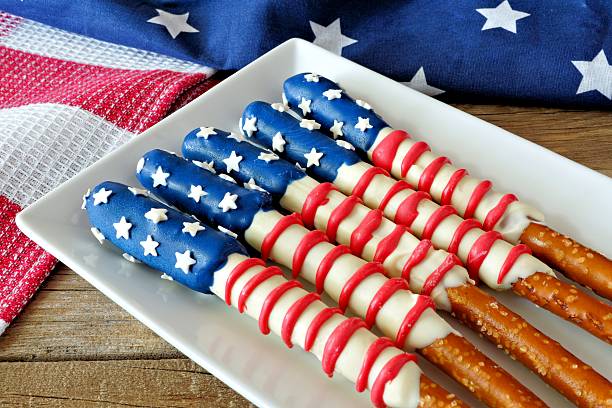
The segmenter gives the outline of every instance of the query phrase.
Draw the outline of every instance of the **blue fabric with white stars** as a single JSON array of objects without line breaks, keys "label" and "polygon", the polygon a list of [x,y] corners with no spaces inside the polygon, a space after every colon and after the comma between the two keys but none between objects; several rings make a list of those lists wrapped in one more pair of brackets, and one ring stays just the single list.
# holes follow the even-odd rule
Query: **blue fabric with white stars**
[{"label": "blue fabric with white stars", "polygon": [[[182,1],[154,0],[143,1],[55,0],[20,1],[0,0],[0,9],[63,29],[110,42],[156,52],[226,70],[239,69],[286,40],[297,37],[314,43],[385,75],[443,99],[470,102],[517,101],[544,104],[610,107],[612,103],[612,38],[610,26],[612,19],[612,1],[604,0],[480,0],[472,1],[438,0],[386,1],[317,1],[281,2],[274,0],[239,1],[235,0],[213,1],[186,0]],[[596,59],[603,52],[606,58]]]},{"label": "blue fabric with white stars", "polygon": [[222,160],[230,156],[232,151],[241,156],[239,172],[232,171],[231,176],[242,183],[246,183],[252,178],[256,181],[257,185],[272,194],[274,198],[279,198],[284,195],[288,186],[295,181],[307,177],[305,173],[294,165],[283,160],[273,160],[268,163],[258,158],[260,154],[269,152],[246,141],[240,142],[233,138],[229,138],[230,133],[215,128],[217,135],[210,135],[207,139],[197,136],[199,129],[195,129],[184,138],[182,149],[183,155],[186,159],[207,162],[214,161],[214,168],[218,171],[225,172],[226,168]]},{"label": "blue fabric with white stars", "polygon": [[311,131],[300,126],[300,122],[288,113],[275,110],[269,103],[257,101],[248,105],[243,111],[242,120],[253,117],[257,118],[257,131],[253,133],[250,139],[263,146],[271,149],[273,145],[272,141],[275,134],[279,131],[286,143],[283,152],[274,152],[292,161],[299,162],[302,167],[306,167],[308,161],[305,155],[310,152],[313,147],[323,155],[319,161],[320,165],[311,165],[307,171],[322,179],[332,181],[336,178],[339,168],[343,165],[351,165],[361,161],[360,157],[355,153],[340,146],[326,135],[315,130]]},{"label": "blue fabric with white stars", "polygon": [[[272,197],[267,193],[243,188],[212,173],[199,167],[185,159],[168,152],[156,149],[144,154],[144,165],[137,177],[140,183],[155,195],[179,209],[209,223],[222,226],[237,234],[241,235],[251,226],[254,217],[260,210],[267,211],[272,209]],[[159,167],[171,175],[167,178],[167,186],[161,186],[153,187],[153,181],[151,175]],[[227,192],[237,196],[236,203],[237,208],[223,212],[219,204]],[[200,197],[198,202],[190,196],[191,186],[201,186],[206,194]],[[208,138],[217,136],[213,135]]]},{"label": "blue fabric with white stars", "polygon": [[[149,266],[168,275],[178,282],[198,292],[209,293],[214,279],[214,273],[225,265],[229,256],[234,253],[248,255],[245,247],[236,240],[212,227],[201,224],[205,229],[200,231],[193,237],[188,233],[182,231],[184,222],[194,223],[196,220],[145,195],[134,195],[126,185],[114,182],[106,181],[93,188],[92,193],[86,200],[86,209],[90,224],[101,232],[107,240],[125,252]],[[197,262],[191,266],[187,274],[175,266],[177,259],[175,253],[183,253],[187,250],[191,251],[191,257]],[[113,224],[119,222],[123,215],[132,226],[129,230],[129,239],[116,238],[116,231]],[[147,240],[148,234],[160,245],[156,248],[157,256],[150,255],[144,256],[144,249],[139,242]],[[166,209],[167,220],[155,223],[144,216],[152,208]],[[112,191],[106,203],[94,204],[94,195],[102,188]]]}]

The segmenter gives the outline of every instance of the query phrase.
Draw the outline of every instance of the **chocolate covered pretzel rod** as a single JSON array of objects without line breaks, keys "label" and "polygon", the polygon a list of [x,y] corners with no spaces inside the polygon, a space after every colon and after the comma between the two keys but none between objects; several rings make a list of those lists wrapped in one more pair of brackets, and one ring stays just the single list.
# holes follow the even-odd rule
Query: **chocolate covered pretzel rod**
[{"label": "chocolate covered pretzel rod", "polygon": [[430,194],[433,200],[443,205],[451,205],[464,219],[475,218],[482,223],[483,230],[496,230],[507,240],[512,243],[522,242],[533,250],[534,254],[573,280],[589,287],[601,295],[612,300],[612,260],[560,234],[548,227],[543,231],[537,225],[545,219],[542,213],[518,199],[514,194],[503,194],[492,190],[492,182],[471,177],[466,170],[455,168],[448,158],[434,154],[425,142],[412,139],[407,132],[393,129],[381,118],[374,113],[370,105],[360,100],[355,101],[334,82],[322,76],[311,74],[300,74],[285,80],[284,93],[287,102],[304,116],[316,120],[323,131],[328,131],[335,137],[343,137],[360,151],[366,153],[373,164],[388,171],[396,178],[407,181],[413,188]]},{"label": "chocolate covered pretzel rod", "polygon": [[[429,294],[439,308],[452,312],[462,310],[457,316],[469,323],[474,319],[475,324],[483,324],[476,316],[487,315],[497,323],[488,325],[483,334],[531,369],[559,391],[574,389],[575,394],[564,392],[565,396],[579,405],[587,405],[595,401],[605,401],[608,396],[610,383],[592,369],[584,372],[571,371],[572,365],[583,366],[582,362],[554,341],[530,326],[526,321],[469,282],[468,272],[458,266],[453,255],[433,250],[430,241],[420,241],[401,227],[383,217],[374,229],[367,220],[375,212],[362,205],[356,199],[344,196],[329,183],[320,184],[295,166],[268,151],[241,140],[240,135],[231,135],[214,128],[200,128],[188,134],[183,143],[183,154],[197,165],[216,171],[229,173],[250,188],[262,188],[271,193],[282,207],[293,212],[300,212],[304,223],[326,233],[329,239],[347,245],[352,253],[366,260],[381,262],[391,277],[403,277],[414,292]],[[518,336],[514,326],[516,322],[537,332],[538,336]],[[540,369],[557,356],[562,356],[557,370],[544,371]],[[456,296],[452,287],[460,289],[461,296]],[[445,273],[459,268],[463,273]],[[502,313],[489,313],[493,307]]]},{"label": "chocolate covered pretzel rod", "polygon": [[[301,277],[315,285],[318,293],[326,292],[337,303],[341,311],[348,310],[365,320],[368,328],[375,325],[383,335],[394,340],[397,347],[410,351],[417,349],[431,361],[464,385],[481,400],[492,407],[538,406],[543,404],[538,398],[451,328],[434,310],[435,306],[429,297],[411,293],[402,278],[388,279],[380,264],[363,260],[351,254],[348,248],[331,244],[320,230],[311,231],[302,226],[300,217],[295,214],[284,215],[270,208],[271,196],[264,192],[246,189],[205,171],[188,161],[165,151],[153,150],[143,156],[143,164],[137,176],[142,185],[156,195],[180,209],[214,225],[219,225],[242,237],[263,256],[292,269],[294,278]],[[158,168],[169,175],[166,185],[153,185]],[[230,196],[235,206],[227,207],[222,203]]]},{"label": "chocolate covered pretzel rod", "polygon": [[[288,113],[280,112],[265,102],[253,102],[245,108],[242,118],[243,123],[255,119],[257,131],[252,131],[250,139],[266,147],[277,150],[280,155],[297,162],[322,181],[331,182],[343,193],[358,197],[370,208],[379,210],[389,219],[408,228],[417,238],[430,240],[437,247],[457,255],[465,264],[472,279],[480,279],[490,287],[497,290],[506,290],[512,288],[518,293],[608,342],[612,342],[612,317],[612,307],[556,279],[551,269],[545,264],[531,255],[529,248],[522,244],[514,246],[503,240],[497,231],[483,231],[476,219],[465,220],[458,216],[452,205],[441,206],[430,200],[428,194],[411,190],[406,182],[393,179],[383,170],[362,161],[348,142],[332,140],[320,132],[304,127],[305,118],[299,121]],[[555,287],[567,295],[558,294],[552,302],[547,290],[539,286],[540,290],[533,290],[535,273],[548,274]],[[278,143],[281,138],[283,143],[281,152]],[[525,292],[525,285],[530,285],[530,290]],[[315,163],[311,157],[317,158]]]},{"label": "chocolate covered pretzel rod", "polygon": [[379,407],[414,407],[443,399],[446,406],[464,406],[461,402],[445,391],[440,395],[439,388],[421,374],[413,355],[403,352],[392,345],[392,341],[377,337],[367,330],[362,319],[345,317],[336,309],[328,308],[316,295],[305,291],[296,281],[287,281],[278,267],[266,267],[262,260],[248,257],[246,249],[236,240],[148,197],[146,191],[111,182],[104,182],[95,187],[91,196],[86,198],[85,204],[94,236],[101,241],[108,240],[128,254],[125,259],[138,260],[164,273],[165,278],[175,280],[199,292],[212,293],[257,320],[263,335],[272,331],[281,336],[289,347],[296,344],[317,356],[322,361],[323,369],[330,377],[337,371],[356,384],[358,392],[369,388],[373,405]]}]

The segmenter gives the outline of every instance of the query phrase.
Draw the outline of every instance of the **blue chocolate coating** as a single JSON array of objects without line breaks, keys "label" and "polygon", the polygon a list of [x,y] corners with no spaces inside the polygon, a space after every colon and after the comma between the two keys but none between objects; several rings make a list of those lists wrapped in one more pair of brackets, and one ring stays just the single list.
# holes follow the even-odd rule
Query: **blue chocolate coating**
[{"label": "blue chocolate coating", "polygon": [[[266,211],[272,209],[272,198],[268,193],[244,188],[239,186],[195,165],[191,162],[168,152],[158,149],[147,152],[144,156],[144,165],[140,173],[136,174],[140,183],[154,194],[184,212],[195,215],[199,219],[215,225],[220,225],[242,235],[250,226],[256,213],[262,210]],[[224,213],[218,205],[227,192],[238,196],[236,202],[237,208]],[[159,165],[163,171],[170,174],[167,180],[167,186],[161,186],[153,187],[153,181],[150,175],[155,172]],[[207,194],[201,197],[198,202],[189,196],[192,185],[202,187]]]},{"label": "blue chocolate coating", "polygon": [[[235,253],[247,255],[245,247],[236,240],[212,227],[201,224],[205,229],[197,233],[195,237],[183,232],[183,222],[195,222],[194,219],[151,198],[141,195],[134,195],[125,184],[107,181],[94,186],[91,194],[86,200],[86,208],[90,224],[102,232],[106,239],[122,250],[151,267],[165,273],[178,282],[198,292],[209,293],[214,277],[214,273],[226,264],[228,256]],[[175,252],[183,253],[187,250],[191,250],[191,256],[196,262],[187,274],[175,267],[176,259]],[[113,223],[118,223],[123,215],[132,226],[129,232],[129,239],[117,238]],[[143,216],[152,208],[166,208],[168,220],[156,224]],[[149,234],[159,245],[156,249],[158,256],[144,256],[144,249],[139,243],[146,240]],[[102,188],[112,191],[107,203],[94,204],[93,194]]]},{"label": "blue chocolate coating", "polygon": [[[326,131],[332,126],[335,120],[343,122],[342,131],[346,140],[362,151],[367,151],[373,144],[380,130],[390,126],[372,110],[366,109],[357,105],[351,97],[343,90],[341,98],[329,100],[322,93],[330,89],[341,89],[338,84],[320,75],[318,82],[308,82],[304,76],[308,73],[302,73],[289,78],[284,83],[284,93],[291,107],[301,113],[297,107],[303,98],[312,101],[310,107],[312,111],[309,115],[322,125],[322,129]],[[359,117],[369,118],[369,122],[372,127],[364,132],[354,127]]]},{"label": "blue chocolate coating", "polygon": [[217,135],[211,135],[206,139],[196,136],[199,129],[195,129],[185,137],[182,148],[183,156],[188,159],[207,162],[214,161],[214,166],[217,171],[225,172],[226,168],[222,161],[234,151],[243,158],[239,165],[240,172],[231,171],[231,176],[241,182],[246,183],[251,177],[262,188],[272,194],[275,199],[283,196],[288,186],[295,181],[301,179],[307,175],[294,165],[284,160],[275,160],[268,163],[258,158],[259,154],[268,151],[245,141],[239,142],[232,138],[228,138],[229,133],[215,129]]},{"label": "blue chocolate coating", "polygon": [[275,110],[268,103],[257,101],[251,103],[244,109],[242,117],[243,121],[247,118],[257,117],[257,131],[253,133],[251,139],[268,148],[272,148],[272,139],[277,132],[281,133],[286,142],[283,153],[274,152],[290,160],[299,162],[305,168],[308,161],[304,154],[309,153],[313,147],[322,154],[319,167],[314,165],[308,168],[306,172],[311,172],[322,180],[333,181],[336,177],[339,169],[343,164],[351,165],[361,161],[360,157],[354,152],[337,145],[335,141],[324,134],[315,130],[311,131],[305,128],[300,127],[300,122],[288,113]]}]

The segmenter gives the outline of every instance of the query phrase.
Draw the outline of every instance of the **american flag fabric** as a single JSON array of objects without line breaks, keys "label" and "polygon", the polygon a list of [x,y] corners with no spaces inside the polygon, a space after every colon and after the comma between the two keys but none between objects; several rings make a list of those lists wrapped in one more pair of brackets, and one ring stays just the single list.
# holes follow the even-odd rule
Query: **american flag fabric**
[{"label": "american flag fabric", "polygon": [[111,42],[148,50],[226,70],[238,69],[287,39],[297,37],[305,39],[428,94],[447,100],[487,102],[502,100],[584,107],[612,107],[612,1],[606,0],[468,0],[354,1],[328,0],[282,1],[276,0],[238,1],[234,0],[184,1],[151,0],[138,2],[87,0],[44,0],[30,1],[0,0],[1,9],[68,30]]},{"label": "american flag fabric", "polygon": [[21,233],[15,224],[15,216],[20,210],[126,141],[145,130],[170,113],[213,86],[217,81],[209,78],[215,71],[209,67],[150,52],[113,44],[74,34],[0,11],[0,334],[8,326],[54,267],[56,260]]}]

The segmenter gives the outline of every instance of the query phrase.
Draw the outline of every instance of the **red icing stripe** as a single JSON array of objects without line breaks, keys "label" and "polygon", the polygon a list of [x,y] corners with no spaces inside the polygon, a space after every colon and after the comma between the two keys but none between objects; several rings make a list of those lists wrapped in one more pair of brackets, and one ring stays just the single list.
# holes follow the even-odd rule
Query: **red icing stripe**
[{"label": "red icing stripe", "polygon": [[298,281],[293,280],[291,281],[287,281],[273,289],[266,297],[262,306],[258,321],[259,327],[262,334],[266,335],[270,333],[269,324],[269,316],[274,306],[281,296],[289,290],[298,287],[303,287]]},{"label": "red icing stripe", "polygon": [[497,284],[501,284],[504,278],[510,270],[519,257],[524,254],[531,254],[530,248],[523,244],[518,244],[511,249],[506,258],[500,270],[497,281]]},{"label": "red icing stripe", "polygon": [[398,193],[403,190],[410,189],[410,185],[404,180],[399,180],[389,189],[385,195],[380,203],[378,208],[383,211],[386,207],[391,199]]},{"label": "red icing stripe", "polygon": [[519,200],[516,196],[512,194],[505,194],[500,200],[496,206],[488,212],[483,223],[483,227],[485,230],[489,230],[493,229],[505,212],[508,206],[513,202]]},{"label": "red icing stripe", "polygon": [[311,249],[319,243],[327,241],[327,236],[322,232],[318,230],[313,230],[304,235],[297,246],[294,253],[292,261],[292,275],[294,279],[298,277],[301,272],[303,264],[307,255]]},{"label": "red icing stripe", "polygon": [[320,298],[318,294],[314,293],[307,293],[290,307],[283,319],[281,331],[281,337],[287,346],[287,347],[292,348],[293,344],[291,340],[292,334],[297,321],[307,307]]},{"label": "red icing stripe", "polygon": [[395,130],[385,137],[372,152],[372,163],[378,166],[390,171],[399,146],[403,141],[409,138],[409,136],[407,132],[399,130]]},{"label": "red icing stripe", "polygon": [[317,314],[308,327],[305,339],[305,344],[304,348],[306,351],[310,351],[321,327],[326,321],[330,319],[333,314],[342,314],[341,310],[337,308],[331,308],[329,307],[322,310]]},{"label": "red icing stripe", "polygon": [[394,344],[389,338],[381,337],[375,340],[368,348],[356,381],[356,388],[357,392],[363,392],[367,387],[369,375],[374,364],[374,363],[384,349],[394,346]]},{"label": "red icing stripe", "polygon": [[239,312],[243,313],[245,308],[247,299],[259,284],[272,277],[278,275],[282,275],[282,271],[277,266],[271,266],[267,267],[252,277],[247,282],[243,287],[239,295],[238,300],[237,307]]},{"label": "red icing stripe", "polygon": [[450,163],[450,161],[448,158],[441,156],[433,160],[424,170],[421,175],[419,179],[418,186],[418,190],[423,191],[430,191],[431,187],[436,176],[439,171],[445,164]]},{"label": "red icing stripe", "polygon": [[469,200],[464,213],[463,218],[472,218],[477,208],[485,194],[491,189],[492,184],[489,180],[484,180],[479,183],[474,190]]},{"label": "red icing stripe", "polygon": [[418,141],[414,143],[406,154],[402,161],[400,174],[402,178],[406,177],[409,170],[423,153],[430,151],[430,147],[424,141]]},{"label": "red icing stripe", "polygon": [[464,219],[459,225],[455,231],[448,247],[447,252],[456,254],[458,252],[460,244],[463,238],[468,231],[472,229],[481,227],[480,223],[474,219]]},{"label": "red icing stripe", "polygon": [[352,190],[351,195],[353,195],[361,198],[364,194],[372,180],[376,175],[381,175],[389,176],[389,173],[383,169],[378,167],[371,167],[364,172],[355,185]]},{"label": "red icing stripe", "polygon": [[323,371],[330,377],[332,377],[334,372],[336,363],[340,355],[346,346],[346,345],[355,332],[361,328],[365,328],[365,322],[359,318],[353,317],[345,320],[336,327],[326,342],[323,353],[322,362]]},{"label": "red icing stripe", "polygon": [[457,169],[451,176],[441,195],[440,202],[441,205],[446,205],[451,204],[454,191],[459,182],[469,173],[464,169]]},{"label": "red icing stripe", "polygon": [[338,301],[339,308],[344,312],[348,306],[351,297],[354,291],[362,282],[366,278],[374,274],[379,273],[384,275],[384,270],[380,264],[373,262],[368,262],[359,268],[347,281],[342,288]]},{"label": "red icing stripe", "polygon": [[401,324],[396,337],[396,346],[402,349],[404,348],[404,344],[412,328],[416,323],[424,311],[429,308],[435,309],[435,305],[432,299],[428,296],[418,295],[415,305],[409,310]]},{"label": "red icing stripe", "polygon": [[368,213],[354,230],[351,235],[350,240],[350,247],[353,253],[360,257],[366,244],[371,240],[373,233],[380,225],[383,218],[382,210],[376,209],[368,212]]},{"label": "red icing stripe", "polygon": [[292,214],[285,216],[278,221],[272,229],[265,237],[262,242],[260,251],[262,259],[268,259],[272,249],[277,240],[282,233],[290,226],[296,224],[303,225],[299,214],[293,212]]},{"label": "red icing stripe", "polygon": [[327,223],[326,231],[327,235],[331,241],[335,241],[338,228],[340,224],[352,211],[355,206],[362,202],[359,198],[355,196],[349,196],[344,199],[331,213]]},{"label": "red icing stripe", "polygon": [[418,215],[417,207],[422,200],[428,200],[432,197],[426,192],[418,191],[409,195],[400,205],[397,210],[394,220],[397,224],[400,224],[410,228],[415,219]]},{"label": "red icing stripe", "polygon": [[457,212],[452,206],[448,205],[444,205],[436,209],[429,218],[424,226],[423,231],[421,237],[423,239],[431,239],[436,229],[443,220],[450,216],[457,214]]},{"label": "red icing stripe", "polygon": [[478,272],[483,262],[490,250],[493,244],[497,239],[501,239],[501,234],[496,231],[487,231],[477,239],[472,246],[468,255],[466,266],[469,272],[470,278],[476,281],[478,280]]},{"label": "red icing stripe", "polygon": [[329,252],[325,256],[321,262],[316,272],[315,283],[317,293],[322,293],[324,289],[324,283],[328,273],[335,262],[341,255],[347,254],[351,252],[349,248],[343,245],[336,246]]},{"label": "red icing stripe", "polygon": [[328,182],[329,183],[321,183],[310,192],[304,201],[301,212],[302,220],[307,227],[312,228],[314,224],[314,221],[317,209],[321,206],[326,204],[330,201],[327,197],[330,191],[338,189],[333,184]]},{"label": "red icing stripe", "polygon": [[231,293],[236,281],[249,269],[257,265],[262,266],[266,264],[262,259],[256,258],[249,258],[244,260],[234,267],[228,276],[225,288],[225,300],[227,305],[231,306]]},{"label": "red icing stripe", "polygon": [[401,278],[394,278],[386,281],[376,293],[372,299],[368,307],[365,318],[366,326],[371,327],[375,324],[377,315],[380,310],[393,294],[400,290],[408,290],[408,286],[405,280]]},{"label": "red icing stripe", "polygon": [[412,253],[404,265],[401,276],[404,279],[409,283],[410,281],[410,273],[413,267],[417,265],[424,260],[429,250],[432,246],[431,241],[427,240],[421,240]]},{"label": "red icing stripe", "polygon": [[394,357],[387,362],[377,377],[371,389],[371,403],[377,408],[385,408],[384,398],[383,398],[386,385],[392,381],[398,374],[401,369],[407,364],[412,361],[416,361],[416,356],[412,354],[403,353]]},{"label": "red icing stripe", "polygon": [[455,254],[448,254],[444,261],[429,275],[424,283],[420,293],[423,295],[430,295],[433,290],[442,280],[447,273],[456,265],[461,265],[460,261]]},{"label": "red icing stripe", "polygon": [[380,241],[376,249],[373,259],[374,262],[378,262],[382,264],[387,258],[397,247],[402,237],[406,231],[406,227],[401,225],[397,225],[392,232]]}]

